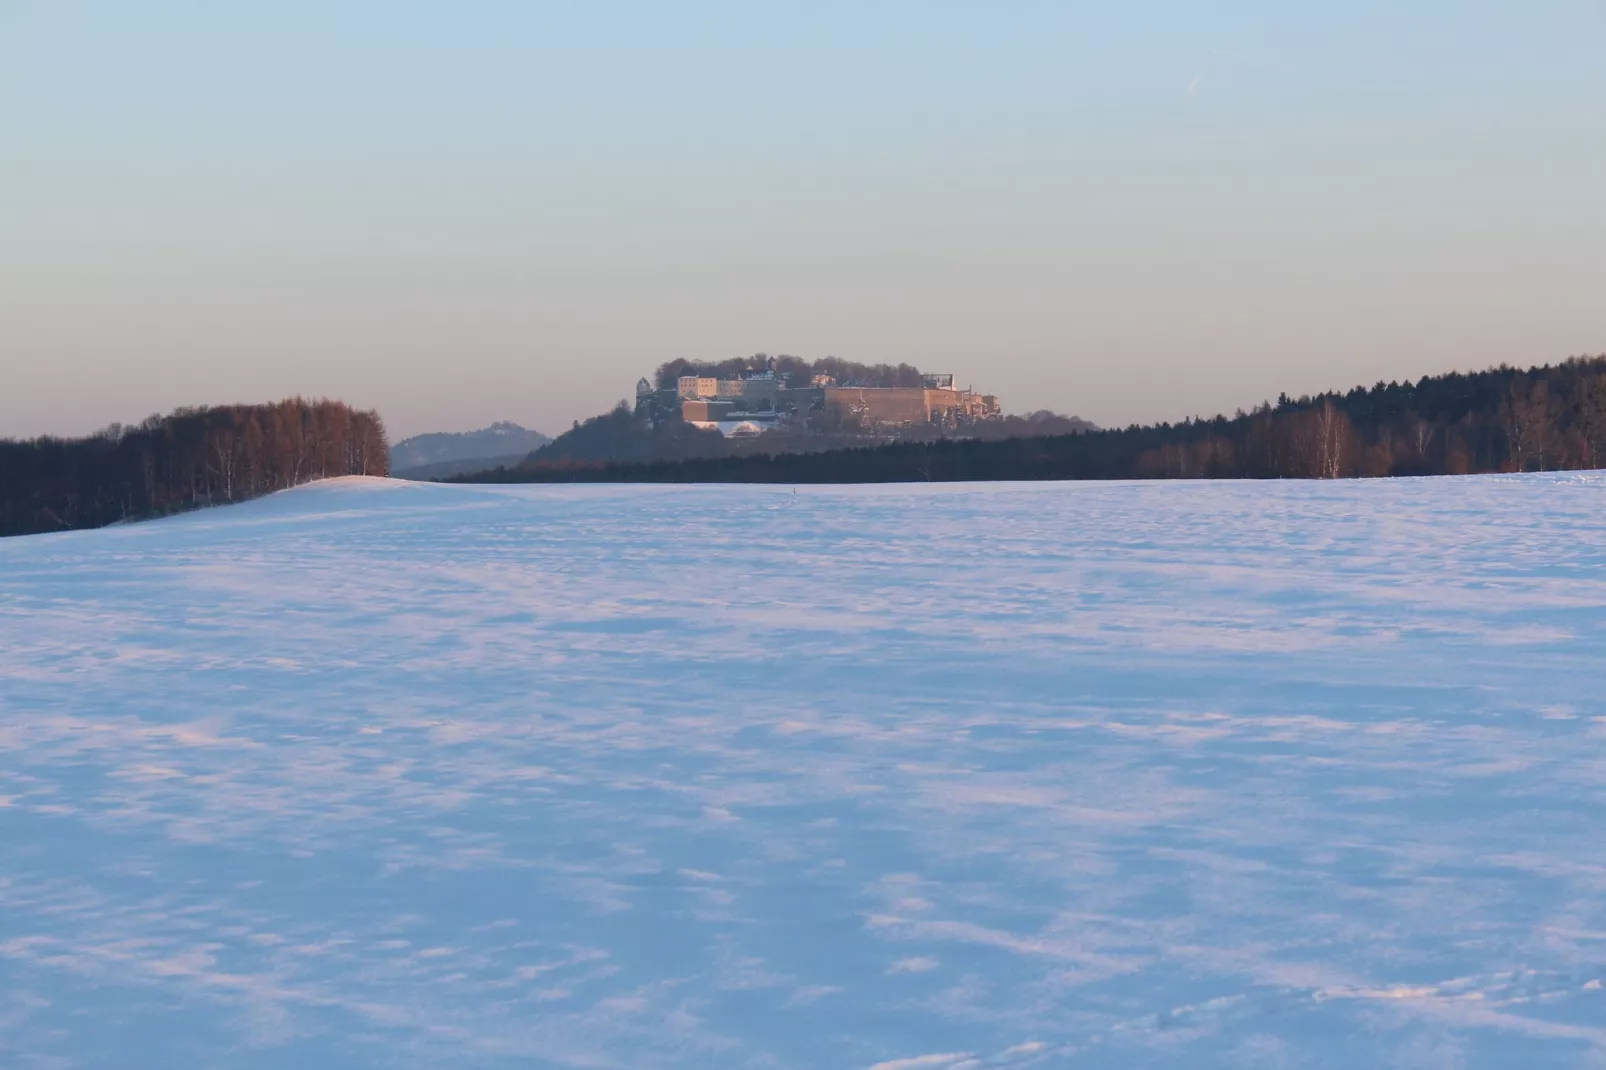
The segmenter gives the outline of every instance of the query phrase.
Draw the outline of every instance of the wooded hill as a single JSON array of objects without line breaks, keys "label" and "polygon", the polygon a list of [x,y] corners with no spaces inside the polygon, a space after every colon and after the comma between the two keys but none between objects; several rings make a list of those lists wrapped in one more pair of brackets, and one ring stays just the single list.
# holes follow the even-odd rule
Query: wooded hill
[{"label": "wooded hill", "polygon": [[340,402],[294,398],[272,404],[180,409],[165,417],[154,415],[132,428],[118,425],[82,439],[0,440],[0,536],[100,526],[122,520],[145,519],[209,505],[240,501],[331,475],[388,475],[387,444],[383,424],[376,412],[354,410]]},{"label": "wooded hill", "polygon": [[910,442],[800,454],[778,452],[651,463],[592,463],[554,459],[464,479],[482,482],[749,482],[821,483],[1046,479],[1181,478],[1334,478],[1591,468],[1606,465],[1606,355],[1522,370],[1505,366],[1475,373],[1455,373],[1294,399],[1286,396],[1236,415],[1062,435],[1025,435],[994,441],[971,439]]},{"label": "wooded hill", "polygon": [[[929,424],[866,428],[826,417],[805,426],[797,420],[755,438],[727,437],[715,430],[698,428],[679,419],[652,418],[623,400],[613,410],[574,423],[573,427],[529,455],[522,464],[507,464],[508,470],[715,459],[782,453],[814,453],[885,444],[935,441],[950,432]],[[783,378],[795,389],[808,386],[816,376],[827,376],[837,383],[869,387],[921,387],[923,370],[910,364],[863,364],[830,357],[810,361],[794,356],[761,354],[715,362],[675,359],[658,366],[649,381],[660,390],[673,391],[681,375],[730,379],[767,372]],[[1097,429],[1086,420],[1045,410],[969,424],[962,433],[968,438],[996,439],[1073,433]]]},{"label": "wooded hill", "polygon": [[[913,425],[869,432],[845,429],[806,431],[788,428],[749,438],[726,437],[716,430],[705,430],[675,419],[646,423],[623,401],[610,412],[576,422],[573,428],[534,452],[520,464],[507,466],[508,471],[531,469],[732,458],[783,453],[815,453],[893,443],[934,442],[947,432],[930,425]],[[967,438],[999,439],[1073,433],[1096,429],[1093,424],[1075,417],[1042,411],[1023,416],[1014,415],[969,425],[964,432]]]},{"label": "wooded hill", "polygon": [[550,437],[508,421],[501,421],[476,431],[419,434],[391,445],[389,454],[391,473],[401,478],[432,478],[478,471],[503,463],[516,463],[550,441]]}]

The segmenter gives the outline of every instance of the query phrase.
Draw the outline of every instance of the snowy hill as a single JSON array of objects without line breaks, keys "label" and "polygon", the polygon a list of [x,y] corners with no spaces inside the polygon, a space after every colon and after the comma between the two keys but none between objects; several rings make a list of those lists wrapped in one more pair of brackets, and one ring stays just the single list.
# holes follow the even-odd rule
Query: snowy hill
[{"label": "snowy hill", "polygon": [[0,1066],[915,1068],[1599,1065],[1606,1049],[1606,477],[1574,475],[1382,481],[822,487],[457,487],[350,478],[155,523],[0,541]]}]

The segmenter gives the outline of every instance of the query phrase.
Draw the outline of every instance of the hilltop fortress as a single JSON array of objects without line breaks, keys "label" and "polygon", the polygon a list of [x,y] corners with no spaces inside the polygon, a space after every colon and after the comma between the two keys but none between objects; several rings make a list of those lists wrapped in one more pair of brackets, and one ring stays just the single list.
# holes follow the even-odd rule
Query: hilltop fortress
[{"label": "hilltop fortress", "polygon": [[[636,415],[652,424],[675,419],[699,428],[718,430],[728,437],[746,437],[782,429],[794,432],[838,431],[874,433],[918,426],[955,429],[1002,416],[997,396],[955,387],[952,374],[922,374],[909,366],[869,368],[832,361],[850,374],[841,376],[802,367],[777,368],[775,359],[754,358],[765,366],[730,373],[725,367],[708,368],[726,374],[700,374],[704,370],[687,362],[678,362],[688,374],[675,374],[675,364],[660,369],[658,385],[643,377],[636,386]],[[803,365],[794,358],[781,358],[792,365]],[[854,378],[854,370],[872,374]]]}]

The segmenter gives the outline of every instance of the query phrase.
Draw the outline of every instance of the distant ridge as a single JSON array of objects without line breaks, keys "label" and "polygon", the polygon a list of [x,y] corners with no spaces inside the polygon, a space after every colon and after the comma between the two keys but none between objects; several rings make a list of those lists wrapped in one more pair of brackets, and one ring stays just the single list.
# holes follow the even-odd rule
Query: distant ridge
[{"label": "distant ridge", "polygon": [[550,437],[508,421],[501,421],[476,431],[427,433],[408,438],[394,445],[390,451],[390,470],[400,478],[442,478],[517,462],[530,453],[551,441]]}]

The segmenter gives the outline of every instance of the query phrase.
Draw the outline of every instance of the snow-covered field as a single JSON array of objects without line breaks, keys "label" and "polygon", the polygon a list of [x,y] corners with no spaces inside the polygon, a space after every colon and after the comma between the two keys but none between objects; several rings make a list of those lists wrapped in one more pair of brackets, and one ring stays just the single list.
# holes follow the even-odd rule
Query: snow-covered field
[{"label": "snow-covered field", "polygon": [[834,488],[444,487],[351,479],[158,523],[0,542],[0,1067],[409,1067],[830,1068],[1606,1066],[1606,477],[1572,475],[1326,483],[1057,484]]}]

